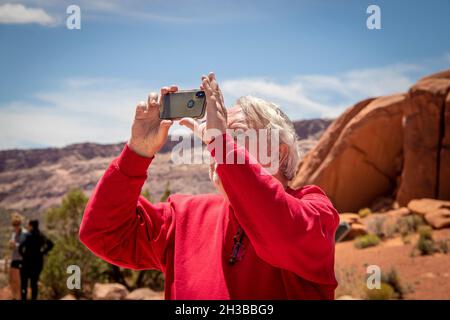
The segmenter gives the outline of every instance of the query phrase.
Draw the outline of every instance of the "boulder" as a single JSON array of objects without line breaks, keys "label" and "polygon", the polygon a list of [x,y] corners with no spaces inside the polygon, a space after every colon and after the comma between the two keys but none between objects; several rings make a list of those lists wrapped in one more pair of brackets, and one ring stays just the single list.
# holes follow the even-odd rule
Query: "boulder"
[{"label": "boulder", "polygon": [[[305,155],[300,162],[296,176],[291,183],[292,188],[298,188],[308,184],[318,185],[324,190],[338,210],[355,212],[364,207],[373,207],[372,211],[381,212],[405,206],[413,199],[428,198],[450,200],[450,69],[419,80],[407,93],[368,99],[360,102],[348,109],[332,123],[321,137],[316,146]],[[383,198],[396,200],[391,204],[373,203]]]},{"label": "boulder", "polygon": [[384,213],[385,214],[390,217],[397,218],[403,217],[407,216],[411,214],[411,210],[409,208],[405,207],[401,207],[401,208],[393,210],[390,210]]},{"label": "boulder", "polygon": [[125,298],[129,293],[125,286],[121,284],[117,283],[109,283],[105,284],[97,283],[94,286],[92,294],[93,300],[121,300]]},{"label": "boulder", "polygon": [[158,292],[154,291],[149,288],[138,288],[129,293],[125,298],[125,300],[160,300],[164,299],[164,292]]},{"label": "boulder", "polygon": [[340,221],[343,222],[345,221],[346,222],[350,224],[350,225],[354,223],[360,223],[360,217],[358,214],[354,213],[341,213],[340,216]]},{"label": "boulder", "polygon": [[449,198],[450,192],[447,188],[450,178],[450,171],[444,163],[448,164],[450,132],[450,123],[448,107],[446,109],[446,101],[450,88],[450,80],[447,76],[448,71],[430,76],[421,80],[408,91],[408,102],[405,106],[403,124],[404,140],[403,147],[404,161],[397,198],[400,205],[406,205],[410,200],[420,198]]},{"label": "boulder", "polygon": [[403,111],[406,101],[406,95],[399,94],[380,98],[364,100],[347,110],[337,119],[333,123],[322,136],[315,148],[302,159],[296,176],[292,182],[294,188],[309,184],[319,185],[326,193],[339,211],[356,211],[371,204],[376,198],[393,192],[397,184],[397,177],[401,171],[403,141],[402,124]]},{"label": "boulder", "polygon": [[361,220],[358,214],[354,213],[344,213],[340,214],[340,221],[343,222],[347,222],[350,226],[351,229],[345,237],[344,240],[351,240],[359,236],[367,234],[367,230],[366,226],[362,224]]},{"label": "boulder", "polygon": [[449,227],[450,227],[450,209],[446,208],[441,208],[430,212],[425,215],[425,219],[433,228],[438,229]]},{"label": "boulder", "polygon": [[408,207],[411,211],[413,213],[420,215],[424,217],[426,222],[434,228],[438,229],[448,227],[450,227],[450,201],[445,201],[441,200],[431,199],[423,198],[425,199],[417,199],[413,200],[408,203]]},{"label": "boulder", "polygon": [[360,300],[359,298],[355,298],[349,295],[343,295],[341,296],[336,298],[336,300]]},{"label": "boulder", "polygon": [[356,238],[356,237],[365,235],[368,233],[367,228],[365,225],[358,223],[350,224],[351,228],[348,234],[346,235],[345,240],[351,240]]},{"label": "boulder", "polygon": [[412,213],[420,215],[424,217],[427,214],[442,208],[450,209],[450,201],[445,201],[433,199],[423,198],[425,199],[417,199],[411,200],[408,204],[408,209],[410,209]]},{"label": "boulder", "polygon": [[440,152],[439,175],[439,190],[438,199],[450,199],[450,91],[446,98],[444,114],[445,130],[443,134]]}]

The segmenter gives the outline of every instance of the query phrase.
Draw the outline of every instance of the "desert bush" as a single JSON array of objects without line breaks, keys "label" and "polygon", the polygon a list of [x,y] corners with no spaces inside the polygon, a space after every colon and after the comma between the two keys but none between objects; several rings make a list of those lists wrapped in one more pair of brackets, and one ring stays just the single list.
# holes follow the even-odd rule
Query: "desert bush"
[{"label": "desert bush", "polygon": [[[86,248],[78,239],[79,228],[84,210],[88,200],[85,194],[79,189],[69,191],[62,201],[61,205],[50,209],[45,212],[46,234],[56,244],[47,258],[41,278],[42,288],[42,297],[52,299],[59,298],[69,292],[66,284],[68,275],[66,271],[69,265],[76,265],[80,267],[81,272],[82,286],[81,290],[74,290],[70,291],[74,296],[89,298],[92,285],[96,282],[118,282],[123,284],[130,290],[140,287],[148,286],[155,290],[164,290],[164,275],[159,270],[149,270],[135,271],[114,266],[97,257]],[[165,201],[171,193],[169,182],[167,184],[160,201]],[[151,200],[152,196],[147,188],[142,195]]]},{"label": "desert bush", "polygon": [[393,288],[395,294],[394,298],[401,299],[403,299],[404,293],[405,295],[405,290],[401,282],[397,272],[395,268],[391,268],[388,272],[384,273],[382,273],[381,280],[383,282],[389,285]]},{"label": "desert bush", "polygon": [[434,253],[435,251],[435,245],[434,241],[432,237],[432,228],[429,226],[421,226],[418,230],[419,234],[419,238],[416,247],[419,251],[420,255],[429,255]]},{"label": "desert bush", "polygon": [[355,240],[354,245],[356,248],[361,249],[369,247],[378,245],[380,243],[380,239],[376,234],[372,234],[370,233],[365,235],[357,237]]},{"label": "desert bush", "polygon": [[425,225],[418,227],[419,237],[416,244],[411,253],[412,256],[416,255],[417,253],[421,255],[431,255],[439,252],[444,254],[448,254],[448,244],[449,240],[445,239],[437,241],[434,240],[432,234],[432,227]]},{"label": "desert bush", "polygon": [[373,215],[369,218],[366,220],[367,230],[371,233],[376,234],[379,238],[383,238],[385,235],[385,229],[384,225],[386,220],[386,216],[381,214],[377,214],[379,215]]},{"label": "desert bush", "polygon": [[411,233],[413,233],[417,232],[419,227],[423,225],[424,225],[424,221],[422,217],[418,215],[410,215],[408,216],[399,218],[397,221],[397,229],[399,233],[403,236],[405,236]]},{"label": "desert bush", "polygon": [[345,295],[349,295],[356,298],[363,298],[365,295],[365,283],[361,279],[359,274],[354,266],[345,269],[341,267],[337,266],[335,272],[337,281],[339,285],[336,289],[336,297],[344,296]]},{"label": "desert bush", "polygon": [[358,211],[358,216],[359,214],[360,218],[364,218],[372,214],[371,210],[368,208],[363,208]]},{"label": "desert bush", "polygon": [[448,253],[448,243],[450,240],[446,239],[444,239],[437,242],[437,245],[439,252],[446,254]]},{"label": "desert bush", "polygon": [[366,288],[366,298],[369,300],[387,300],[395,298],[395,293],[394,289],[390,284],[383,282],[382,281],[379,289],[373,288],[375,289],[372,289]]},{"label": "desert bush", "polygon": [[46,232],[49,237],[54,241],[55,245],[53,249],[49,254],[41,277],[41,281],[43,285],[42,292],[43,297],[51,299],[59,298],[69,292],[66,283],[68,275],[66,271],[69,265],[76,265],[80,267],[82,283],[82,290],[73,290],[69,291],[77,297],[85,296],[89,294],[89,285],[95,282],[107,281],[109,279],[110,267],[107,263],[93,255],[78,239],[78,231],[84,209],[88,199],[81,190],[71,190],[64,198],[60,206],[48,210],[45,214],[47,228]]}]

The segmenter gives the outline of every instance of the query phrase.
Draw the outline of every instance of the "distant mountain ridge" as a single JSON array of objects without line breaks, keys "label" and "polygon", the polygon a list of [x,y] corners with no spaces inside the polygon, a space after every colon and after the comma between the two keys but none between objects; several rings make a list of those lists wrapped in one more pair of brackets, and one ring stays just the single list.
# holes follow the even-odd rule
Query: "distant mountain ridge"
[{"label": "distant mountain ridge", "polygon": [[[59,148],[54,147],[34,149],[13,149],[0,151],[0,172],[22,169],[29,169],[41,165],[46,165],[55,164],[63,158],[70,157],[74,160],[89,160],[95,158],[103,158],[116,156],[120,153],[124,146],[125,142],[109,144],[88,143],[78,143]],[[321,119],[310,119],[295,121],[294,124],[299,139],[317,139],[333,120]],[[164,153],[170,151],[179,142],[168,140],[160,152]]]},{"label": "distant mountain ridge", "polygon": [[[79,188],[90,193],[111,161],[119,155],[124,146],[124,142],[113,144],[79,143],[60,148],[24,149],[17,149],[0,151],[0,208],[26,211],[37,218],[47,208],[58,204],[66,192],[74,188]],[[170,150],[179,142],[169,140],[152,163],[149,173],[149,177],[144,187],[149,190],[156,200],[164,191],[168,182],[172,193],[178,193],[195,194],[216,192],[208,177],[208,164],[176,164],[172,162]],[[331,120],[314,119],[298,121],[294,123],[298,136],[304,143],[301,147],[302,152],[311,149],[317,139],[330,123]]]}]

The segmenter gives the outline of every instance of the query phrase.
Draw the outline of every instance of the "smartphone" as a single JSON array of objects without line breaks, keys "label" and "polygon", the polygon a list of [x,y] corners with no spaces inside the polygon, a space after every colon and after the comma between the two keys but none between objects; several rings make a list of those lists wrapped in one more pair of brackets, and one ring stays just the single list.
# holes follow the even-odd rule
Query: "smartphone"
[{"label": "smartphone", "polygon": [[188,117],[196,119],[203,118],[206,110],[206,101],[205,92],[202,90],[182,90],[176,92],[165,95],[162,98],[160,110],[160,119],[164,119],[177,120],[186,117]]}]

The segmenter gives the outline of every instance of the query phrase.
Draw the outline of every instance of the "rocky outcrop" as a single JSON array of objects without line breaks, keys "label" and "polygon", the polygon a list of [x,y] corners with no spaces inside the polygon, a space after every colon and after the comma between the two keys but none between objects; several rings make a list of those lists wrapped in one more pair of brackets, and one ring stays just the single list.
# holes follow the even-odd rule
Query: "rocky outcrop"
[{"label": "rocky outcrop", "polygon": [[411,199],[422,198],[445,198],[446,193],[448,198],[448,185],[450,181],[450,163],[447,159],[450,145],[445,146],[450,134],[450,122],[448,118],[448,109],[446,118],[446,99],[450,90],[450,71],[428,77],[421,80],[409,90],[408,102],[405,106],[403,123],[404,141],[403,145],[404,163],[397,199],[401,205],[406,205]]},{"label": "rocky outcrop", "polygon": [[429,199],[425,198],[423,199],[417,199],[413,200],[408,203],[408,209],[413,213],[422,216],[426,221],[429,224],[434,228],[439,229],[446,227],[450,227],[450,201],[444,201],[433,199]]},{"label": "rocky outcrop", "polygon": [[308,184],[317,184],[325,191],[339,211],[356,212],[361,208],[370,206],[376,199],[386,196],[395,198],[399,206],[404,206],[412,199],[425,197],[429,198],[450,199],[450,70],[422,79],[405,94],[401,94],[365,100],[348,109],[330,125],[314,148],[302,159],[296,176],[292,182],[292,187],[296,188]]},{"label": "rocky outcrop", "polygon": [[388,217],[397,218],[401,218],[407,216],[408,216],[411,214],[411,210],[409,208],[405,207],[400,207],[402,208],[386,211],[385,213]]},{"label": "rocky outcrop", "polygon": [[368,232],[366,227],[362,222],[358,214],[352,213],[342,213],[340,216],[340,221],[343,222],[347,222],[350,226],[350,230],[345,237],[344,240],[351,240],[359,236],[361,236],[367,234]]},{"label": "rocky outcrop", "polygon": [[323,188],[339,211],[346,211],[355,212],[370,203],[378,197],[395,190],[397,176],[401,167],[401,160],[403,140],[401,126],[403,108],[405,107],[406,99],[404,94],[366,100],[357,104],[349,109],[331,125],[323,135],[314,149],[302,160],[296,177],[293,181],[293,187],[309,184],[315,184]]},{"label": "rocky outcrop", "polygon": [[443,114],[444,122],[444,131],[441,144],[440,155],[439,178],[439,190],[438,199],[450,199],[450,142],[450,92],[446,96],[444,115]]},{"label": "rocky outcrop", "polygon": [[154,291],[149,288],[138,288],[129,293],[125,298],[125,300],[160,300],[164,299],[164,292],[158,292]]},{"label": "rocky outcrop", "polygon": [[100,283],[96,283],[93,288],[92,295],[93,300],[123,300],[129,293],[129,292],[124,285],[117,283],[106,283],[104,284]]}]

